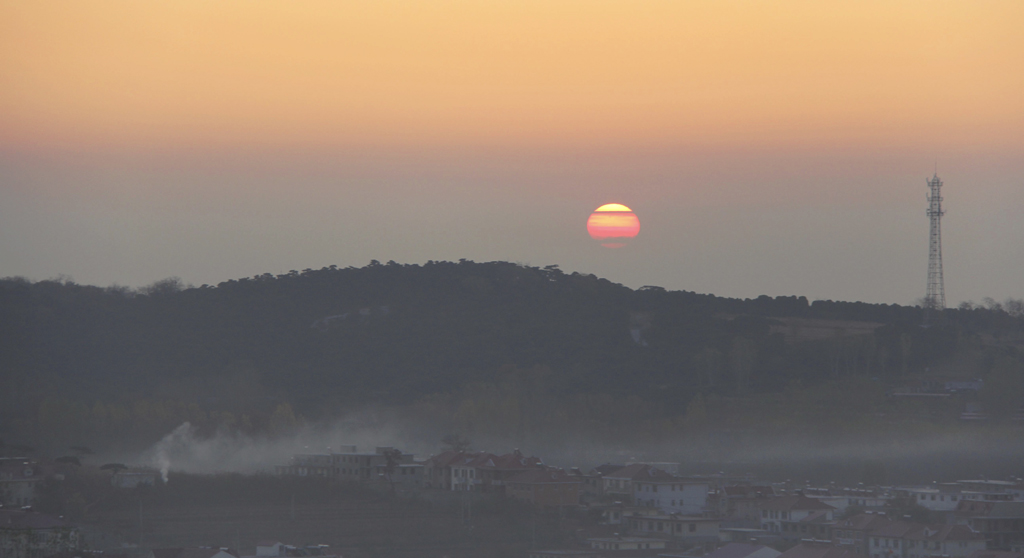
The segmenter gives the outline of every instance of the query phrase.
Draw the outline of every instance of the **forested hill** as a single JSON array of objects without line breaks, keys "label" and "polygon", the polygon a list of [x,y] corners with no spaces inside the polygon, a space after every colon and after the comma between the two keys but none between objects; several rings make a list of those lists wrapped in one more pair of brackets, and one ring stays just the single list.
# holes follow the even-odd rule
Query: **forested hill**
[{"label": "forested hill", "polygon": [[556,396],[589,393],[630,395],[683,408],[697,393],[725,397],[782,390],[796,382],[806,386],[843,377],[869,377],[888,385],[927,369],[970,377],[986,374],[1000,357],[1021,360],[1020,346],[999,342],[1022,334],[1024,321],[998,309],[949,309],[930,327],[922,328],[923,312],[915,307],[807,300],[802,297],[734,299],[649,287],[633,290],[597,277],[501,262],[481,263],[462,261],[408,265],[371,263],[367,268],[328,268],[254,277],[190,289],[171,279],[138,291],[84,286],[67,282],[0,280],[0,330],[3,406],[9,416],[34,417],[46,398],[92,407],[144,398],[243,412],[249,407],[286,401],[308,416],[324,415],[349,402],[409,403],[429,394],[456,392],[468,384],[492,381],[510,369],[545,369],[544,389]]}]

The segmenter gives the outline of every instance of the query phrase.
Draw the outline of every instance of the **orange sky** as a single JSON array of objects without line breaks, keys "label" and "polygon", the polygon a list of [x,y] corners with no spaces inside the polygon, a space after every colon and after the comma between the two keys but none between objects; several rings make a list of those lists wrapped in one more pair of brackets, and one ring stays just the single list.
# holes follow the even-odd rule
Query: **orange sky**
[{"label": "orange sky", "polygon": [[[947,182],[943,240],[948,300],[1018,297],[1024,272],[1024,161],[1024,0],[755,0],[500,0],[395,2],[386,0],[0,0],[0,274],[43,279],[65,273],[86,284],[145,284],[174,275],[198,285],[245,276],[332,265],[469,259],[525,262],[596,274],[630,286],[654,285],[731,296],[782,295],[908,303],[924,294],[928,255],[924,178],[935,170]],[[630,206],[643,223],[643,231],[622,250],[606,250],[588,236],[585,225],[592,208],[615,200]]]},{"label": "orange sky", "polygon": [[363,146],[505,146],[672,145],[777,146],[862,145],[927,146],[938,137],[963,144],[1005,149],[1024,141],[1024,1],[729,2],[543,0],[417,2],[355,1],[177,0],[173,2],[0,0],[0,145],[9,148],[256,148]]}]

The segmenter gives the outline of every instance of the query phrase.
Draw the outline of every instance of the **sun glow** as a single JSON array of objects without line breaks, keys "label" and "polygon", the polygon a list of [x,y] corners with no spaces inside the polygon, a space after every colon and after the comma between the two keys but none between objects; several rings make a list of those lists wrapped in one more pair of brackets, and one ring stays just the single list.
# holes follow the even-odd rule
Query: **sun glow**
[{"label": "sun glow", "polygon": [[624,246],[628,240],[637,236],[640,228],[639,219],[630,208],[621,204],[614,203],[603,205],[593,212],[588,219],[587,230],[591,237],[602,242],[602,246],[610,248],[618,248]]},{"label": "sun glow", "polygon": [[594,211],[597,212],[633,212],[630,208],[624,205],[616,203],[610,203],[601,206]]}]

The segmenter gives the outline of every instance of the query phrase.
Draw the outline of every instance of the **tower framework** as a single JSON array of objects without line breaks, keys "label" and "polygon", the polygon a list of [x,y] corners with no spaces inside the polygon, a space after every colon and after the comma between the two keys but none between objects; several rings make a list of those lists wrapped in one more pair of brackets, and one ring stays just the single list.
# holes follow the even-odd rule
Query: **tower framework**
[{"label": "tower framework", "polygon": [[942,203],[941,188],[943,184],[936,172],[931,179],[925,179],[930,191],[927,196],[929,206],[926,213],[930,220],[930,240],[928,278],[927,289],[925,299],[925,307],[929,309],[940,310],[946,307],[944,291],[942,256],[941,227],[941,218],[944,214]]}]

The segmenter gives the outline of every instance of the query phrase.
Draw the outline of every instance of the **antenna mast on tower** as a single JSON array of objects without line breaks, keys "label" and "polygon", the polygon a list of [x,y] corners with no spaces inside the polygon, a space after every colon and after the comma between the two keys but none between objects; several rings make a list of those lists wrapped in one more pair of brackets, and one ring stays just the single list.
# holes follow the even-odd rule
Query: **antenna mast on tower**
[{"label": "antenna mast on tower", "polygon": [[942,310],[946,307],[944,291],[941,240],[941,217],[945,214],[942,205],[941,188],[943,184],[936,172],[931,179],[925,179],[930,191],[926,199],[930,202],[926,213],[930,220],[930,238],[929,261],[927,291],[925,299],[925,310]]}]

